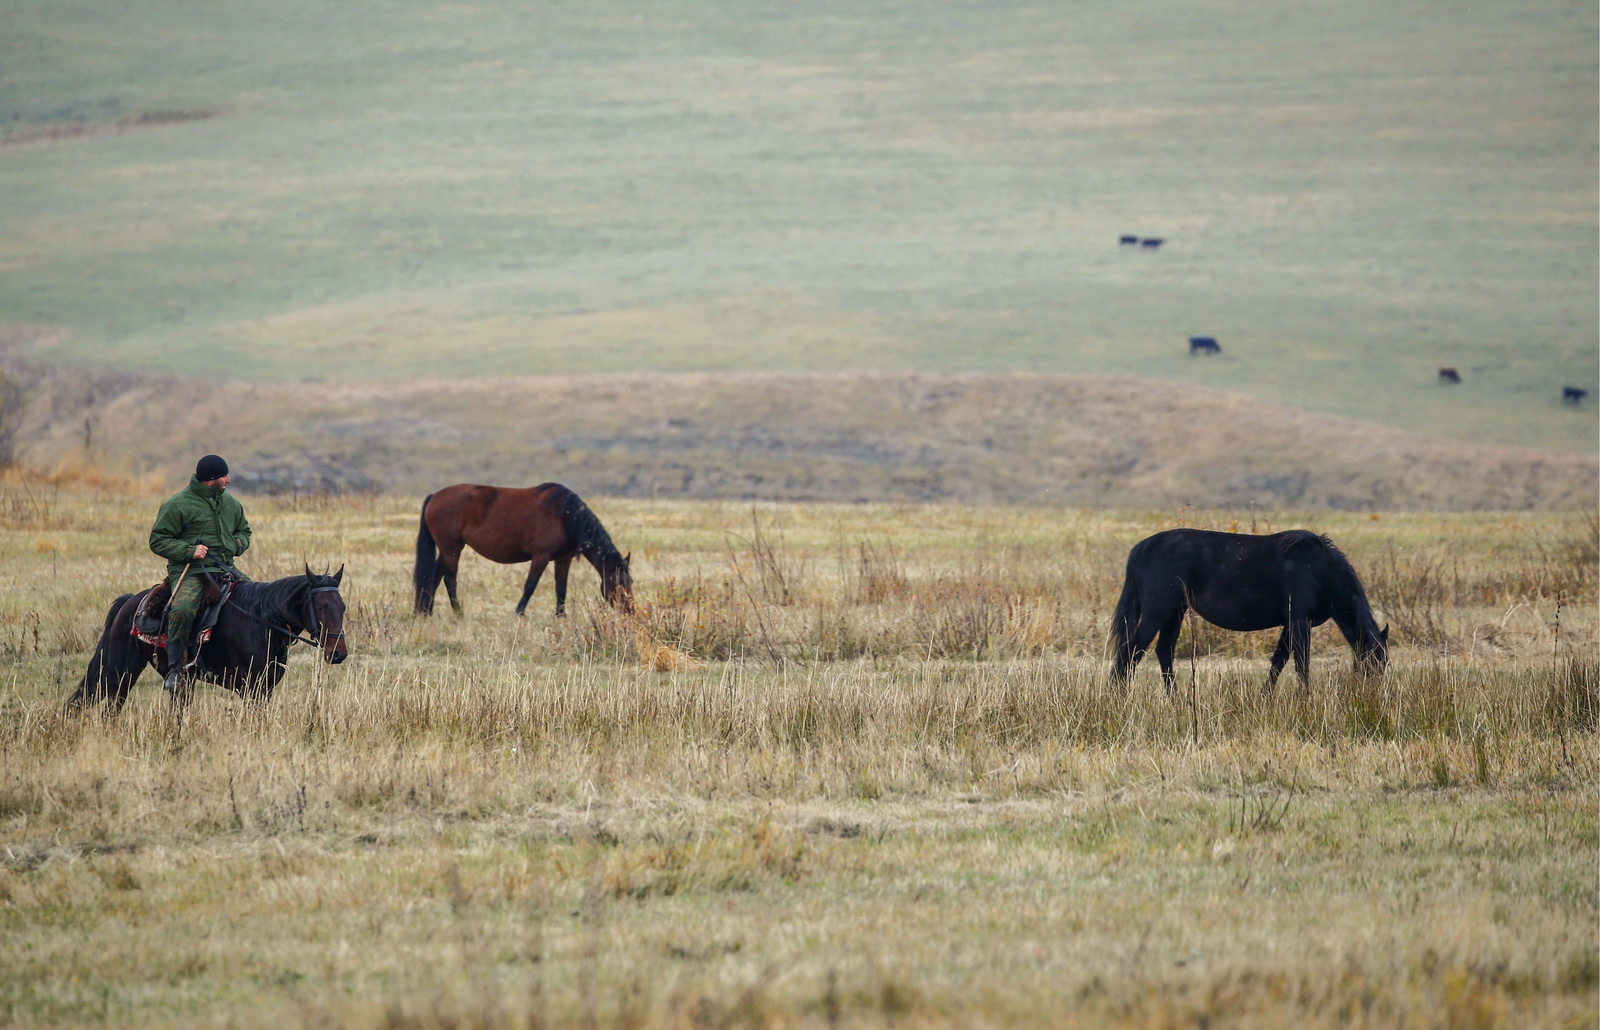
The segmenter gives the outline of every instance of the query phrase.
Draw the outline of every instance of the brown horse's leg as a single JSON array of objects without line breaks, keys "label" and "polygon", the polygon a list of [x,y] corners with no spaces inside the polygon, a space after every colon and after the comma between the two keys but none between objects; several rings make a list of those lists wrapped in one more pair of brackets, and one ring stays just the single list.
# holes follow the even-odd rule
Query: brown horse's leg
[{"label": "brown horse's leg", "polygon": [[516,614],[523,615],[526,607],[538,584],[544,570],[549,562],[548,558],[535,558],[531,561],[529,570],[521,597],[515,609]]},{"label": "brown horse's leg", "polygon": [[567,589],[568,575],[573,558],[569,556],[554,559],[554,568],[556,595],[556,614],[559,618],[565,614],[565,604]]},{"label": "brown horse's leg", "polygon": [[453,552],[440,551],[435,591],[436,595],[438,581],[442,580],[446,588],[453,611],[457,614],[461,614],[463,609],[458,599],[456,581],[461,552],[457,550]]}]

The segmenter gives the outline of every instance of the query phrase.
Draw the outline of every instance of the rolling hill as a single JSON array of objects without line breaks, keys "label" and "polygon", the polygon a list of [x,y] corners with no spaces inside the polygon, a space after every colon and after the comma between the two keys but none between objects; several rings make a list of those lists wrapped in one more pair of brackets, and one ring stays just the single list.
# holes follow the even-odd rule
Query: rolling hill
[{"label": "rolling hill", "polygon": [[1557,451],[1464,444],[1268,405],[1242,394],[1127,378],[1028,373],[668,373],[457,380],[403,384],[272,384],[13,368],[13,409],[5,424],[20,463],[45,470],[86,465],[181,482],[201,452],[228,455],[240,490],[427,492],[460,480],[519,486],[561,480],[581,493],[696,498],[1002,503],[1127,507],[1515,510],[1592,507],[1600,481],[1596,458]]}]

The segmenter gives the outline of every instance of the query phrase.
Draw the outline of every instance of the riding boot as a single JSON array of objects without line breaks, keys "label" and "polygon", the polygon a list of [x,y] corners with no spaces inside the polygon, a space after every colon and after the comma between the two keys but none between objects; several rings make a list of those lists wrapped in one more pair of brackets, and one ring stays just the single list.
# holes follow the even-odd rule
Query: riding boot
[{"label": "riding boot", "polygon": [[183,642],[169,640],[167,650],[169,669],[164,682],[164,689],[171,694],[175,694],[181,689],[187,656],[187,647]]}]

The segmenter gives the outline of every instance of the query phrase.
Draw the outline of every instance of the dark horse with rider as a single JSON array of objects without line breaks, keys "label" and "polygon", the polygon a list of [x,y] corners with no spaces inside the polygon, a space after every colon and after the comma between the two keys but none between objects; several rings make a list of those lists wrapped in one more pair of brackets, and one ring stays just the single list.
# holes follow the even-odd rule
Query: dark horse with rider
[{"label": "dark horse with rider", "polygon": [[171,696],[185,698],[193,678],[219,684],[251,700],[266,700],[284,674],[289,648],[295,641],[315,646],[330,665],[343,662],[348,654],[343,625],[345,605],[339,591],[343,568],[333,575],[304,574],[258,584],[237,571],[234,560],[250,547],[251,531],[241,503],[226,491],[231,479],[226,461],[214,454],[201,458],[188,485],[163,504],[149,533],[151,551],[168,561],[166,579],[150,589],[117,597],[108,611],[101,636],[84,677],[67,702],[71,709],[104,700],[111,711],[119,710],[146,666],[155,666]]}]

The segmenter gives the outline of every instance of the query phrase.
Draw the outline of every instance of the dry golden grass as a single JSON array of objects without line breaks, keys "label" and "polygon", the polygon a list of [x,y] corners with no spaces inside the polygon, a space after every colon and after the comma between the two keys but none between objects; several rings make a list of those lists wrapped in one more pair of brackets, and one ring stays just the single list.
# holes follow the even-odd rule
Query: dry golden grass
[{"label": "dry golden grass", "polygon": [[[1267,638],[1202,632],[1180,644],[1182,697],[1169,701],[1146,668],[1126,694],[1105,685],[1100,647],[1126,546],[1174,516],[914,506],[772,506],[593,499],[597,511],[634,559],[643,612],[625,620],[599,604],[590,571],[575,572],[571,618],[554,621],[546,585],[523,620],[509,614],[522,569],[464,563],[465,618],[412,618],[406,590],[415,517],[411,498],[248,500],[259,543],[246,564],[259,579],[346,560],[354,659],[334,669],[297,654],[279,695],[259,710],[207,689],[180,715],[147,677],[119,719],[60,713],[108,598],[158,575],[142,539],[159,494],[13,479],[0,486],[0,571],[0,1019],[23,1025],[467,1027],[556,1026],[1593,1026],[1595,1010],[1597,701],[1594,524],[1587,516],[1325,516],[1309,522],[1344,545],[1403,638],[1388,677],[1353,681],[1347,648],[1318,631],[1312,688],[1261,696]],[[1286,512],[1256,530],[1308,523]]]},{"label": "dry golden grass", "polygon": [[559,480],[580,492],[650,498],[1042,504],[1137,507],[1326,508],[1345,510],[1541,510],[1590,508],[1600,486],[1600,466],[1593,453],[1499,447],[1421,437],[1376,425],[1296,411],[1223,390],[1145,380],[1082,375],[885,373],[548,376],[387,384],[204,382],[65,368],[22,370],[23,400],[9,416],[0,396],[0,428],[15,426],[20,462],[45,471],[111,465],[135,475],[186,476],[185,454],[213,451],[229,455],[241,486],[426,493],[464,479],[512,486]]}]

